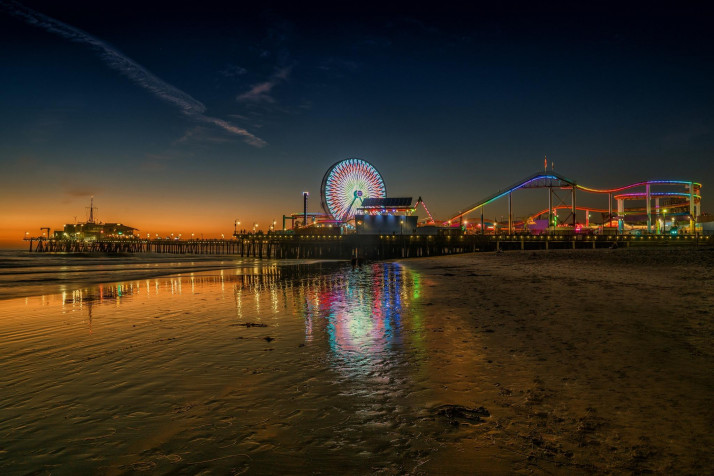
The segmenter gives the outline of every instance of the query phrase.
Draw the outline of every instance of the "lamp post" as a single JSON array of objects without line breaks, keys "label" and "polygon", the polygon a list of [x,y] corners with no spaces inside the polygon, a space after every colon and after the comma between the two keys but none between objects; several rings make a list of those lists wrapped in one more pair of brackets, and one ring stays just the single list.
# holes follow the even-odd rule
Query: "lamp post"
[{"label": "lamp post", "polygon": [[258,224],[256,223],[254,223],[253,227],[253,231],[254,235],[256,232],[256,228],[257,230]]},{"label": "lamp post", "polygon": [[403,230],[404,218],[402,218],[404,217],[400,218],[400,234],[403,235]]},{"label": "lamp post", "polygon": [[240,220],[238,219],[236,219],[234,223],[234,235],[238,234],[237,233],[237,226],[241,225],[240,224]]}]

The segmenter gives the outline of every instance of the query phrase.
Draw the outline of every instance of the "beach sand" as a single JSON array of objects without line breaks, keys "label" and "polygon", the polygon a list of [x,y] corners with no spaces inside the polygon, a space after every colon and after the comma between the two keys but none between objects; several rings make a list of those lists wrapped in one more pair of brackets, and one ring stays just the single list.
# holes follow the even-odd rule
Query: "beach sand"
[{"label": "beach sand", "polygon": [[618,250],[484,253],[403,261],[433,283],[425,293],[424,305],[442,324],[443,338],[455,347],[442,373],[442,400],[471,408],[484,406],[492,415],[479,424],[459,429],[458,443],[442,448],[421,468],[428,473],[439,473],[443,468],[470,473],[474,468],[507,472],[639,472],[711,474],[714,469],[714,346],[714,253],[710,250]]},{"label": "beach sand", "polygon": [[469,474],[572,474],[629,473],[710,474],[714,469],[712,429],[714,384],[712,251],[614,250],[482,253],[371,263],[353,269],[348,263],[325,263],[307,266],[242,266],[169,276],[135,279],[122,274],[123,283],[71,286],[73,275],[63,281],[63,293],[0,299],[0,369],[0,473],[5,474]]}]

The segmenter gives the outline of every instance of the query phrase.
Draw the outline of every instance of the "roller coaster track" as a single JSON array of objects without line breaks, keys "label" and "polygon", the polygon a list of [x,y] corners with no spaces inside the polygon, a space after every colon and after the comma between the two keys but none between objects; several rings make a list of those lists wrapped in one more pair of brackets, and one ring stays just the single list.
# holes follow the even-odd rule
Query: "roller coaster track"
[{"label": "roller coaster track", "polygon": [[[577,210],[588,212],[601,213],[608,213],[608,209],[604,209],[589,207],[576,207]],[[527,223],[543,215],[547,215],[550,209],[546,208],[536,213],[531,215],[525,219],[526,224]],[[557,205],[552,208],[552,210],[564,210],[571,211],[572,207],[568,205]]]},{"label": "roller coaster track", "polygon": [[613,194],[638,187],[647,187],[653,185],[676,185],[690,187],[690,192],[644,192],[620,194],[613,197],[617,199],[645,199],[648,195],[652,198],[667,197],[693,198],[697,202],[701,201],[701,196],[698,192],[702,185],[698,182],[675,180],[650,180],[638,182],[616,188],[604,189],[591,188],[580,185],[575,181],[553,171],[548,172],[539,172],[525,178],[473,204],[453,215],[449,220],[451,222],[455,221],[474,211],[519,189],[536,188],[556,188],[566,190],[576,189],[591,193],[606,194]]}]

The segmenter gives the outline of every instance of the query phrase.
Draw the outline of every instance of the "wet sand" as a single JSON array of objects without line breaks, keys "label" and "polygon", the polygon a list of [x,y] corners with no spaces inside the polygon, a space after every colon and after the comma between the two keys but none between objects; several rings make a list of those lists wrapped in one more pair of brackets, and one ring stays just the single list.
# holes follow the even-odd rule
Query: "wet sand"
[{"label": "wet sand", "polygon": [[[433,320],[440,320],[444,336],[453,343],[454,349],[440,375],[445,394],[443,400],[470,407],[485,406],[492,416],[483,423],[459,429],[459,442],[436,453],[422,468],[428,473],[438,473],[444,468],[469,472],[474,468],[508,472],[545,472],[711,474],[714,469],[714,319],[714,253],[710,251],[623,250],[514,252],[431,258],[405,261],[406,265],[433,281],[424,304]],[[479,350],[470,354],[465,347]]]},{"label": "wet sand", "polygon": [[595,250],[579,251],[484,253],[367,264],[356,269],[336,263],[302,267],[245,267],[76,287],[65,292],[0,300],[0,369],[0,474],[489,474],[712,473],[714,381],[712,251]]}]

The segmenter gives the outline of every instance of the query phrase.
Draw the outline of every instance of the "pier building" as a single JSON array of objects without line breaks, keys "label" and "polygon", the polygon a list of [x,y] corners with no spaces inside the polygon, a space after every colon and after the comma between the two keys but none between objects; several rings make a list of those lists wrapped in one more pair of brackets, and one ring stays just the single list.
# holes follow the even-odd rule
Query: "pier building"
[{"label": "pier building", "polygon": [[138,229],[119,223],[93,223],[85,222],[87,223],[65,224],[62,231],[54,231],[55,239],[75,240],[84,241],[94,241],[103,239],[124,238],[135,238],[134,232]]},{"label": "pier building", "polygon": [[126,239],[135,237],[135,232],[139,229],[119,223],[104,223],[95,219],[95,212],[97,209],[93,204],[93,196],[90,200],[89,213],[89,217],[87,221],[73,224],[65,224],[62,231],[56,230],[54,233],[55,240],[82,241],[96,241],[104,239]]},{"label": "pier building", "polygon": [[366,198],[356,212],[355,217],[355,228],[357,234],[385,235],[411,235],[416,233],[418,221],[418,217],[412,214],[416,210],[412,205],[413,197],[386,197],[384,198]]}]

